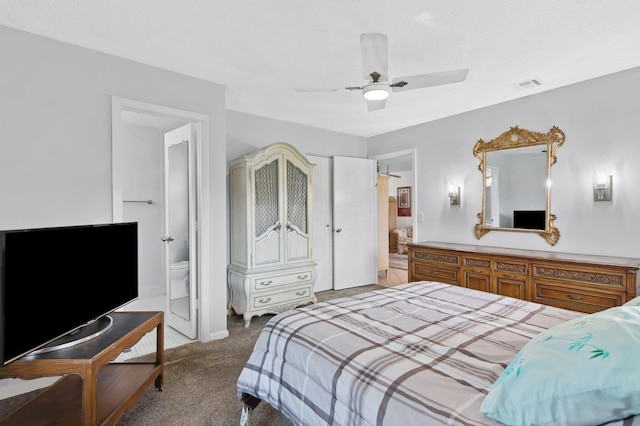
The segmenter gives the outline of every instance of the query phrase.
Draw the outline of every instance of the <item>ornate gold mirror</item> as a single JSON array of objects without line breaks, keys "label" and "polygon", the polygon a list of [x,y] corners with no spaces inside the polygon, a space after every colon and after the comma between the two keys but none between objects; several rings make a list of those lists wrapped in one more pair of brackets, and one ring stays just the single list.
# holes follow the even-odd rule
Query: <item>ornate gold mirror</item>
[{"label": "ornate gold mirror", "polygon": [[480,163],[478,167],[483,176],[482,212],[478,213],[479,223],[474,226],[474,235],[479,239],[491,230],[511,231],[537,233],[543,237],[553,246],[559,241],[560,233],[553,225],[556,216],[551,213],[550,198],[551,166],[557,162],[556,151],[565,141],[565,133],[555,126],[547,133],[535,132],[519,128],[515,126],[489,142],[484,142],[481,138],[474,146],[473,153]]}]

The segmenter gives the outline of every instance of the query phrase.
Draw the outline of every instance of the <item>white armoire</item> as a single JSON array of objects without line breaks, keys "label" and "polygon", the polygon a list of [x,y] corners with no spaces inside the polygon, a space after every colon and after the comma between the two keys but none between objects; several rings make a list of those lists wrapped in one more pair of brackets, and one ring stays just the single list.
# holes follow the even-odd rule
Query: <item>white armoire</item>
[{"label": "white armoire", "polygon": [[297,149],[286,143],[278,142],[231,162],[229,167],[230,191],[231,258],[228,270],[228,282],[230,293],[229,310],[244,316],[246,328],[250,325],[251,318],[268,313],[279,313],[315,301],[314,284],[316,277],[316,264],[312,258],[311,177],[313,166]]}]

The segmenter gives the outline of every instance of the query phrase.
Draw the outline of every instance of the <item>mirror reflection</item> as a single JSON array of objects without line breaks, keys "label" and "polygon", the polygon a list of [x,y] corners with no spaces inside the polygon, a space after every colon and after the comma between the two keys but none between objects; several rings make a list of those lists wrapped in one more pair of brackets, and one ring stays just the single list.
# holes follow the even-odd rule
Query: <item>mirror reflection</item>
[{"label": "mirror reflection", "polygon": [[171,312],[189,321],[190,317],[190,302],[189,233],[189,185],[188,174],[189,162],[188,141],[184,141],[168,147],[168,164],[169,184],[167,189],[168,193],[168,229],[171,240],[168,246],[169,252],[170,277],[169,296],[169,308]]},{"label": "mirror reflection", "polygon": [[554,216],[550,210],[550,191],[551,167],[556,161],[556,150],[564,143],[565,134],[555,126],[547,133],[533,132],[516,126],[489,142],[485,142],[481,139],[474,145],[473,154],[480,162],[478,168],[483,175],[483,183],[482,211],[478,214],[479,222],[474,228],[474,233],[478,239],[491,230],[530,232],[540,233],[550,244],[555,245],[559,238],[559,231],[553,225]]},{"label": "mirror reflection", "polygon": [[545,145],[499,151],[487,152],[486,157],[485,180],[486,184],[485,215],[485,226],[497,228],[516,228],[545,230],[544,218],[546,209],[547,153]]}]

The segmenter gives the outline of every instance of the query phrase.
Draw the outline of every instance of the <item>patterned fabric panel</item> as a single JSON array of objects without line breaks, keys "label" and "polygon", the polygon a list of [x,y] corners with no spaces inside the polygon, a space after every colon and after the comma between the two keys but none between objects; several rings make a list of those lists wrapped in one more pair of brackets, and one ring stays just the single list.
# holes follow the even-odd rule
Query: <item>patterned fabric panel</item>
[{"label": "patterned fabric panel", "polygon": [[307,199],[308,177],[304,172],[292,164],[291,162],[287,161],[287,219],[289,223],[297,228],[302,232],[307,233]]},{"label": "patterned fabric panel", "polygon": [[490,387],[522,347],[544,329],[585,314],[435,282],[418,282],[302,307],[273,317],[264,328],[246,365],[237,382],[238,396],[251,395],[266,402],[298,425],[498,425],[495,421],[479,413],[479,408]]},{"label": "patterned fabric panel", "polygon": [[278,173],[278,159],[263,166],[255,171],[255,204],[256,212],[255,216],[256,226],[256,237],[261,235],[279,222],[279,218]]}]

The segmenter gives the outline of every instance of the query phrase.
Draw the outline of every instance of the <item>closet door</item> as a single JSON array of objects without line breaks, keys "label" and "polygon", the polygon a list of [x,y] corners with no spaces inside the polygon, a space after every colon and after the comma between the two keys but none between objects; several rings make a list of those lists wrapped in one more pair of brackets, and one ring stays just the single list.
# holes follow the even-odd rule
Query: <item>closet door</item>
[{"label": "closet door", "polygon": [[333,160],[334,252],[334,289],[341,289],[377,283],[377,226],[376,181],[376,162],[370,159],[334,156]]},{"label": "closet door", "polygon": [[317,264],[317,276],[315,286],[315,292],[333,290],[333,237],[332,178],[332,159],[328,157],[324,157],[307,155],[309,161],[316,164],[312,173],[312,192],[313,244],[312,250],[313,254],[313,259]]}]

